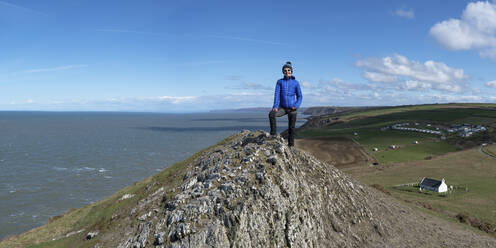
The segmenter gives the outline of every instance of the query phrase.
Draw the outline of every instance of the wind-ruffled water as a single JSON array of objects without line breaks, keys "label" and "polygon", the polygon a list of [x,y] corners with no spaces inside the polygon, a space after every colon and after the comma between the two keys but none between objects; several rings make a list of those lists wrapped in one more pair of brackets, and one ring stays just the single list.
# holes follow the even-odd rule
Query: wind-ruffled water
[{"label": "wind-ruffled water", "polygon": [[[59,215],[71,208],[78,208],[109,196],[122,188],[156,173],[174,163],[183,160],[198,151],[221,140],[230,135],[243,129],[268,131],[269,126],[267,113],[218,113],[184,114],[131,113],[81,112],[0,112],[0,239],[10,235],[17,234],[46,223],[49,217]],[[278,118],[279,132],[287,128],[287,117]],[[304,118],[299,118],[297,125],[303,124]]]}]

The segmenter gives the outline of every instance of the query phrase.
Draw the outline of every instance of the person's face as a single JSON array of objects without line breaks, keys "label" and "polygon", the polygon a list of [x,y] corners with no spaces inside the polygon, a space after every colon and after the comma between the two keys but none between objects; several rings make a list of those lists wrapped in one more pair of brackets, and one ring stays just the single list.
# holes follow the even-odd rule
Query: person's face
[{"label": "person's face", "polygon": [[287,78],[291,77],[292,73],[292,70],[289,68],[284,68],[283,71],[284,76]]}]

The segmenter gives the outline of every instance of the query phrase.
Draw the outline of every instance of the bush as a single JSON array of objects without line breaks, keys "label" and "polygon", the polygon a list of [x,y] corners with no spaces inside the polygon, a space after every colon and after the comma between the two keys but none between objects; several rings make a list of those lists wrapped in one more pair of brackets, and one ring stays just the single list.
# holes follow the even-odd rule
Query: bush
[{"label": "bush", "polygon": [[458,222],[464,223],[483,231],[487,233],[494,234],[492,235],[496,234],[496,226],[492,225],[492,224],[479,219],[474,217],[469,216],[467,213],[458,213],[455,217],[460,221]]}]

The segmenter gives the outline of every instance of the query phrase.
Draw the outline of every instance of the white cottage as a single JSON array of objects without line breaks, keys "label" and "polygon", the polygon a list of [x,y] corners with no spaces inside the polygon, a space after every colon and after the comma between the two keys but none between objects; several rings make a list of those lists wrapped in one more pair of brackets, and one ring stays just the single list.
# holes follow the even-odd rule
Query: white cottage
[{"label": "white cottage", "polygon": [[421,181],[419,185],[420,190],[428,190],[440,193],[445,192],[447,192],[448,188],[447,183],[446,185],[444,177],[441,181],[439,181],[437,180],[424,177]]}]

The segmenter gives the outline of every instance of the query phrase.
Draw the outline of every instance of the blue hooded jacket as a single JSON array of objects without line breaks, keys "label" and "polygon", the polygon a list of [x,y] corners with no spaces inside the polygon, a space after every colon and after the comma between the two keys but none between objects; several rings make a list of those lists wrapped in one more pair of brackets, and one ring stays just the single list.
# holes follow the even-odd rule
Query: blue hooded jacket
[{"label": "blue hooded jacket", "polygon": [[281,107],[286,108],[290,108],[295,107],[297,110],[300,106],[302,101],[302,94],[299,83],[292,75],[289,79],[283,78],[278,80],[276,85],[274,97],[274,103],[273,108],[277,108]]}]

